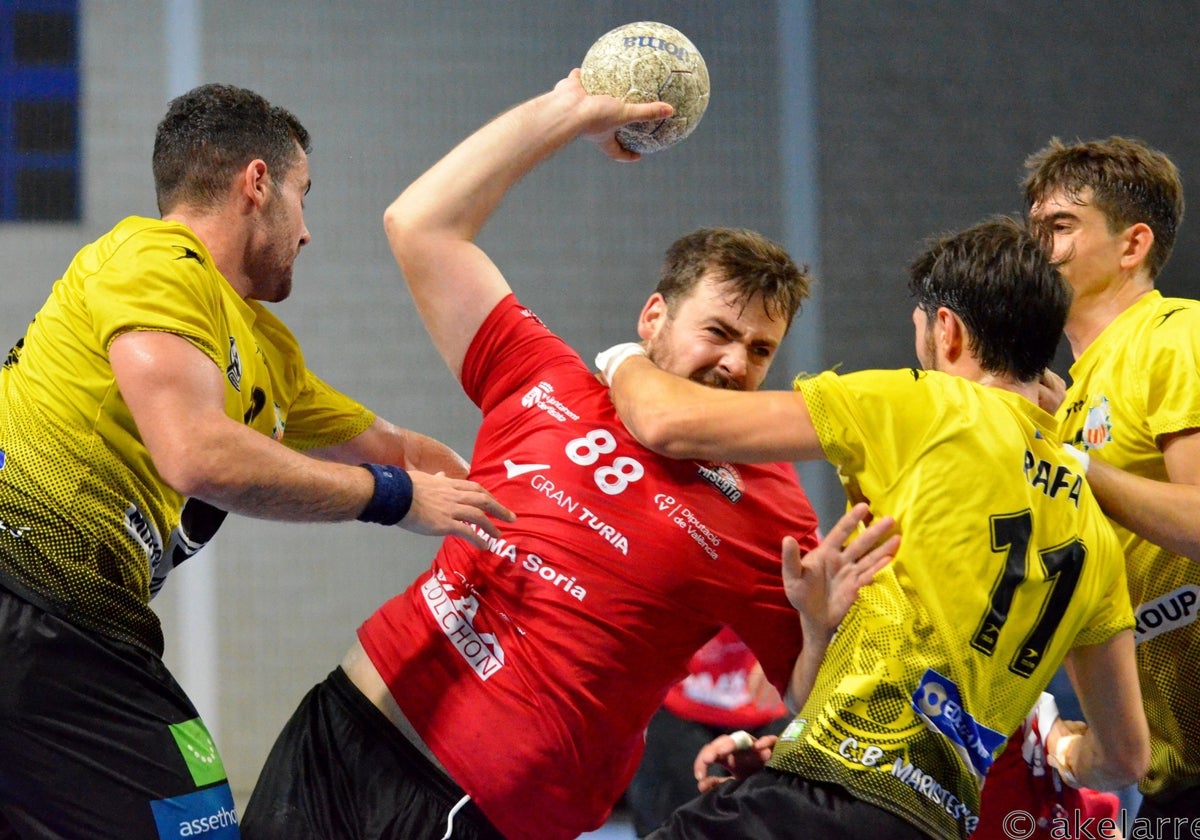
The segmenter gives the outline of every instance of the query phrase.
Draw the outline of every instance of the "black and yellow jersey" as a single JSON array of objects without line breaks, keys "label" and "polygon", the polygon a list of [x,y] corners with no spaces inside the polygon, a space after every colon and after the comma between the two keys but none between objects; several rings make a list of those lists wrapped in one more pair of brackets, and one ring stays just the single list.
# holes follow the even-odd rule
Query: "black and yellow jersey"
[{"label": "black and yellow jersey", "polygon": [[850,502],[868,501],[874,514],[896,516],[902,542],[895,558],[860,594],[831,643],[810,695],[777,747],[770,766],[844,786],[860,798],[899,815],[935,837],[968,836],[976,827],[982,781],[996,755],[1020,724],[1071,647],[1102,642],[1133,625],[1119,543],[1075,464],[1063,450],[1051,416],[1016,394],[938,372],[901,370],[822,375],[798,381],[828,460],[837,467]]},{"label": "black and yellow jersey", "polygon": [[375,415],[309,373],[292,333],[259,302],[242,300],[218,271],[204,245],[185,225],[131,216],[77,254],[20,341],[8,354],[0,379],[0,581],[62,617],[112,636],[162,651],[161,627],[148,602],[174,566],[200,549],[216,531],[225,512],[176,492],[160,478],[114,380],[107,353],[112,341],[125,332],[140,330],[171,332],[191,342],[225,372],[227,415],[300,451],[344,442],[368,428]]},{"label": "black and yellow jersey", "polygon": [[[1164,435],[1200,428],[1200,303],[1194,300],[1165,298],[1153,290],[1113,320],[1071,367],[1072,382],[1060,411],[1063,438],[1126,471],[1157,481],[1169,480],[1159,442]],[[1200,703],[1193,684],[1200,667],[1200,558],[1188,559],[1156,545],[1119,526],[1115,527],[1125,549],[1129,589],[1137,624],[1135,630],[1140,681],[1151,738],[1151,768],[1139,787],[1145,795],[1165,794],[1200,783]]]}]

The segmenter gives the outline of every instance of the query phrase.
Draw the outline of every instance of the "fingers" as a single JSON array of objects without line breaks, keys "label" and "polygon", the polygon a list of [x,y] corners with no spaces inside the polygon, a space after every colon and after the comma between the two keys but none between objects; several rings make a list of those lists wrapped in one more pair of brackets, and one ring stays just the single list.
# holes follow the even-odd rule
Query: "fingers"
[{"label": "fingers", "polygon": [[1037,397],[1039,406],[1049,413],[1055,414],[1065,397],[1066,387],[1065,380],[1047,367],[1042,373],[1038,381]]},{"label": "fingers", "polygon": [[734,779],[730,776],[718,776],[708,775],[699,779],[697,783],[698,792],[703,793],[724,783]]},{"label": "fingers", "polygon": [[[768,735],[754,738],[744,731],[721,735],[706,744],[697,754],[693,767],[694,776],[701,791],[706,788],[706,779],[713,778],[709,776],[709,768],[715,764],[724,767],[740,778],[755,772],[763,767],[770,758],[778,740],[778,736]],[[715,783],[707,784],[710,788]]]},{"label": "fingers", "polygon": [[487,547],[489,537],[498,539],[502,533],[493,518],[506,522],[515,521],[515,514],[501,503],[477,482],[412,471],[410,475],[414,485],[412,506],[400,525],[408,530],[428,535],[453,535],[462,537],[481,547]]},{"label": "fingers", "polygon": [[855,561],[855,566],[858,577],[858,582],[862,585],[870,581],[878,571],[886,566],[894,557],[899,547],[901,539],[899,534],[892,536]]},{"label": "fingers", "polygon": [[697,754],[693,766],[694,777],[700,783],[708,776],[709,766],[716,764],[725,765],[727,760],[736,750],[736,743],[731,735],[723,734],[703,746]]},{"label": "fingers", "polygon": [[870,508],[864,501],[856,504],[839,519],[827,534],[826,538],[838,544],[844,544],[858,526],[870,518]]}]

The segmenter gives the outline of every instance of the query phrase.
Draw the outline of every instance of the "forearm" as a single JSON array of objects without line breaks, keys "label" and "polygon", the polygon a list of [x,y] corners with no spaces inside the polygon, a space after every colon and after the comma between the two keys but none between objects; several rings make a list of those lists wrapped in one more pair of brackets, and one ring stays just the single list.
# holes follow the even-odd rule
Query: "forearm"
[{"label": "forearm", "polygon": [[1155,544],[1193,560],[1200,560],[1200,520],[1194,513],[1200,506],[1200,486],[1158,481],[1129,473],[1109,465],[1093,451],[1087,472],[1087,480],[1106,515],[1122,526]]},{"label": "forearm", "polygon": [[744,463],[820,460],[824,455],[802,395],[791,391],[742,392],[709,388],[663,371],[643,356],[630,356],[608,375],[613,402],[624,425],[643,446],[670,458],[720,459]]},{"label": "forearm", "polygon": [[230,422],[225,428],[207,435],[197,433],[167,456],[160,455],[160,473],[181,494],[201,499],[225,510],[251,517],[276,520],[326,522],[354,520],[363,510],[374,493],[374,479],[368,471],[360,467],[317,459],[294,451],[264,435],[235,422]]},{"label": "forearm", "polygon": [[833,635],[828,629],[814,626],[802,618],[801,623],[804,641],[803,646],[794,666],[785,699],[788,709],[797,713],[806,701],[815,684],[818,672]]},{"label": "forearm", "polygon": [[381,418],[376,418],[375,422],[362,433],[340,445],[312,451],[308,454],[328,460],[355,465],[365,462],[398,465],[409,470],[417,470],[433,474],[442,473],[451,478],[466,478],[470,464],[447,445],[426,435],[396,426]]},{"label": "forearm", "polygon": [[1149,734],[1137,672],[1133,634],[1131,630],[1124,630],[1102,643],[1073,649],[1066,657],[1064,664],[1078,697],[1086,724],[1062,722],[1075,733],[1058,738],[1060,726],[1054,726],[1055,736],[1047,739],[1047,754],[1051,764],[1062,771],[1070,783],[1102,790],[1112,790],[1137,782],[1148,769],[1150,758]]},{"label": "forearm", "polygon": [[385,226],[392,244],[415,231],[440,234],[464,241],[472,240],[514,183],[573,139],[581,129],[581,92],[561,84],[553,90],[521,104],[502,114],[463,141],[406,189],[392,204],[385,215]]}]

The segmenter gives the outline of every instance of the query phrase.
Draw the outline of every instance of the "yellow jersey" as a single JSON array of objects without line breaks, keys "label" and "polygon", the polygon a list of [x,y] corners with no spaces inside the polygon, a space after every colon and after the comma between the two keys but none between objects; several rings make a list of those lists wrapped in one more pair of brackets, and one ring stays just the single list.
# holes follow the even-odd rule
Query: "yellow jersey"
[{"label": "yellow jersey", "polygon": [[795,383],[804,396],[827,459],[837,467],[850,502],[868,501],[874,514],[896,516],[902,542],[894,560],[862,591],[833,638],[811,693],[776,748],[770,766],[837,784],[937,837],[968,836],[976,828],[981,786],[990,766],[1072,647],[1102,642],[1133,624],[1119,543],[1074,462],[1063,452],[1052,417],[1019,395],[936,371],[864,371],[843,376],[829,372]]},{"label": "yellow jersey", "polygon": [[225,413],[256,430],[300,450],[342,443],[367,429],[375,415],[309,373],[292,333],[259,302],[243,300],[217,270],[206,247],[185,225],[132,216],[79,252],[3,365],[0,384],[0,583],[70,621],[162,653],[162,627],[148,603],[173,567],[200,549],[215,533],[226,513],[197,500],[184,498],[160,478],[114,380],[107,353],[112,340],[128,331],[167,331],[190,341],[226,373]]},{"label": "yellow jersey", "polygon": [[[1165,298],[1154,290],[1118,316],[1081,355],[1069,371],[1073,380],[1059,413],[1063,438],[1128,472],[1159,481],[1169,480],[1158,443],[1161,436],[1200,427],[1200,303],[1193,300]],[[1193,685],[1200,670],[1200,558],[1188,559],[1160,547],[1117,525],[1116,530],[1125,550],[1129,591],[1137,623],[1135,630],[1140,681],[1151,738],[1151,768],[1138,787],[1146,795],[1166,794],[1200,784],[1200,704]]]}]

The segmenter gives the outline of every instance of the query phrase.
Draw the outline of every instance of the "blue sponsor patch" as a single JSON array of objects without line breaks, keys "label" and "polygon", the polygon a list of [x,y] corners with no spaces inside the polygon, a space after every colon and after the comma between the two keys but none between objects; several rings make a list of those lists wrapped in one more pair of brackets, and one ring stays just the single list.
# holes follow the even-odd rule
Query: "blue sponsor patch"
[{"label": "blue sponsor patch", "polygon": [[0,448],[0,469],[4,469],[3,468],[6,462],[6,454],[4,450]]},{"label": "blue sponsor patch", "polygon": [[207,840],[240,840],[237,815],[230,787],[228,783],[172,798],[150,802],[159,838],[163,840],[174,840],[178,838],[203,837]]},{"label": "blue sponsor patch", "polygon": [[996,749],[1007,740],[1005,735],[980,724],[964,709],[956,683],[930,668],[925,673],[912,697],[913,706],[929,726],[949,739],[959,754],[972,766],[979,777],[984,777],[993,762]]}]

